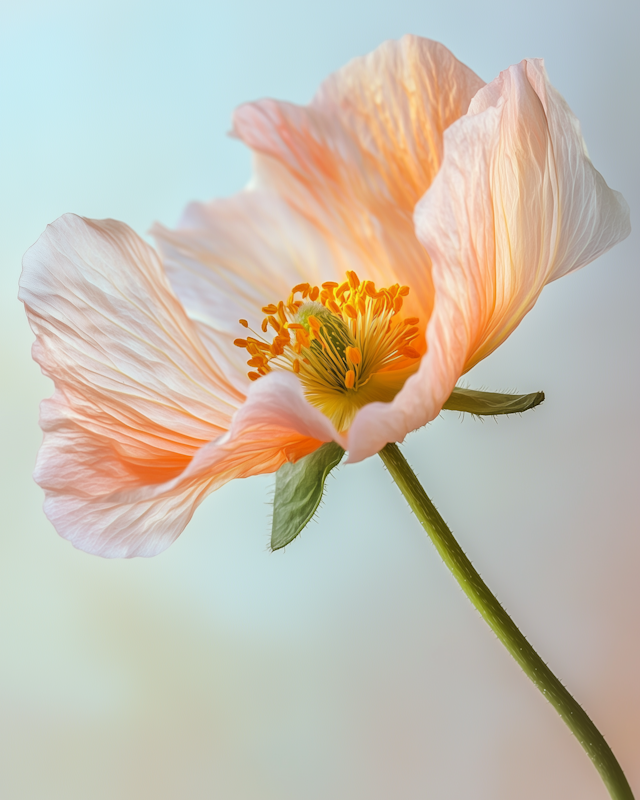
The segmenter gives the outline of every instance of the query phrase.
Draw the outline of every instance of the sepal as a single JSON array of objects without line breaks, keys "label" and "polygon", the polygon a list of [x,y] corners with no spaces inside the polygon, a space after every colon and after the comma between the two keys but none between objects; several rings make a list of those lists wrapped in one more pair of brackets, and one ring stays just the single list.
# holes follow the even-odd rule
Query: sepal
[{"label": "sepal", "polygon": [[313,516],[323,496],[325,480],[333,468],[339,464],[344,454],[344,449],[334,442],[329,442],[320,446],[317,450],[294,463],[286,463],[277,471],[273,507],[271,542],[272,552],[285,547],[301,532]]},{"label": "sepal", "polygon": [[451,395],[443,405],[443,409],[469,413],[476,415],[500,415],[524,412],[541,404],[546,399],[543,391],[527,394],[508,394],[473,390],[459,387],[455,387]]}]

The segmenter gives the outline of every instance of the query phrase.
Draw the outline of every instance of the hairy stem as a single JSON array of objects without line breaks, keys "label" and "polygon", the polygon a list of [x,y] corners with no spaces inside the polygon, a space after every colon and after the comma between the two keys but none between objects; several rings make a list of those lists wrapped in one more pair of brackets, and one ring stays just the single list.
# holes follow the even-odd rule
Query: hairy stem
[{"label": "hairy stem", "polygon": [[613,800],[634,800],[630,786],[619,764],[607,743],[587,714],[542,660],[486,585],[467,557],[422,487],[397,445],[392,443],[381,450],[379,455],[447,566],[467,596],[525,673],[553,706],[576,737],[600,774]]}]

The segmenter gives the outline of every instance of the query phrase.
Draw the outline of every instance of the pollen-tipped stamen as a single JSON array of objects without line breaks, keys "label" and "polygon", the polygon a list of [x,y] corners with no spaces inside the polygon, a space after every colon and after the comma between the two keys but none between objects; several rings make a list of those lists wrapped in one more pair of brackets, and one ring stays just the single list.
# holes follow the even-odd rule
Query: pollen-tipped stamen
[{"label": "pollen-tipped stamen", "polygon": [[[245,348],[250,356],[247,364],[255,369],[248,376],[253,381],[276,368],[292,371],[299,376],[308,400],[323,410],[340,430],[347,428],[357,410],[368,402],[392,400],[408,376],[416,370],[422,353],[418,341],[423,341],[418,317],[402,318],[403,302],[411,289],[398,284],[378,290],[372,281],[362,280],[351,270],[341,284],[330,280],[316,287],[304,282],[293,287],[287,300],[262,307],[264,315],[260,328],[265,335],[270,327],[275,335],[270,342],[259,334],[234,341],[237,346]],[[249,328],[247,320],[239,320],[243,327]]]}]

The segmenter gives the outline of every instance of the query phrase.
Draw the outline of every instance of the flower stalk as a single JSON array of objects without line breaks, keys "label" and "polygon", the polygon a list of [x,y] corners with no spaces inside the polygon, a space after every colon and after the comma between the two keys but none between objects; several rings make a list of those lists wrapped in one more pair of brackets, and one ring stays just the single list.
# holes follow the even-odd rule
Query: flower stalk
[{"label": "flower stalk", "polygon": [[442,558],[464,592],[525,673],[553,706],[576,737],[598,771],[613,800],[634,800],[633,794],[621,767],[604,738],[584,710],[570,694],[537,653],[486,585],[467,557],[424,490],[413,471],[396,444],[389,443],[379,453],[382,460]]}]

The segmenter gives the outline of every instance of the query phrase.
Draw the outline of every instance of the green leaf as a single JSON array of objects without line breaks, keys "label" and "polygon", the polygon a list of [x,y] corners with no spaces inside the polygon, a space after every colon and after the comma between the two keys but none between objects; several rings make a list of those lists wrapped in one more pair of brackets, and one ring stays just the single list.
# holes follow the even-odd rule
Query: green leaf
[{"label": "green leaf", "polygon": [[345,452],[336,442],[329,442],[322,445],[315,451],[296,462],[284,464],[276,473],[271,542],[271,549],[275,551],[288,545],[303,529],[312,518],[322,498],[325,481],[331,470],[339,464]]},{"label": "green leaf", "polygon": [[518,413],[534,408],[544,401],[545,397],[544,392],[541,391],[529,394],[507,394],[479,391],[456,387],[444,405],[443,409],[470,413],[477,415],[496,415]]}]

